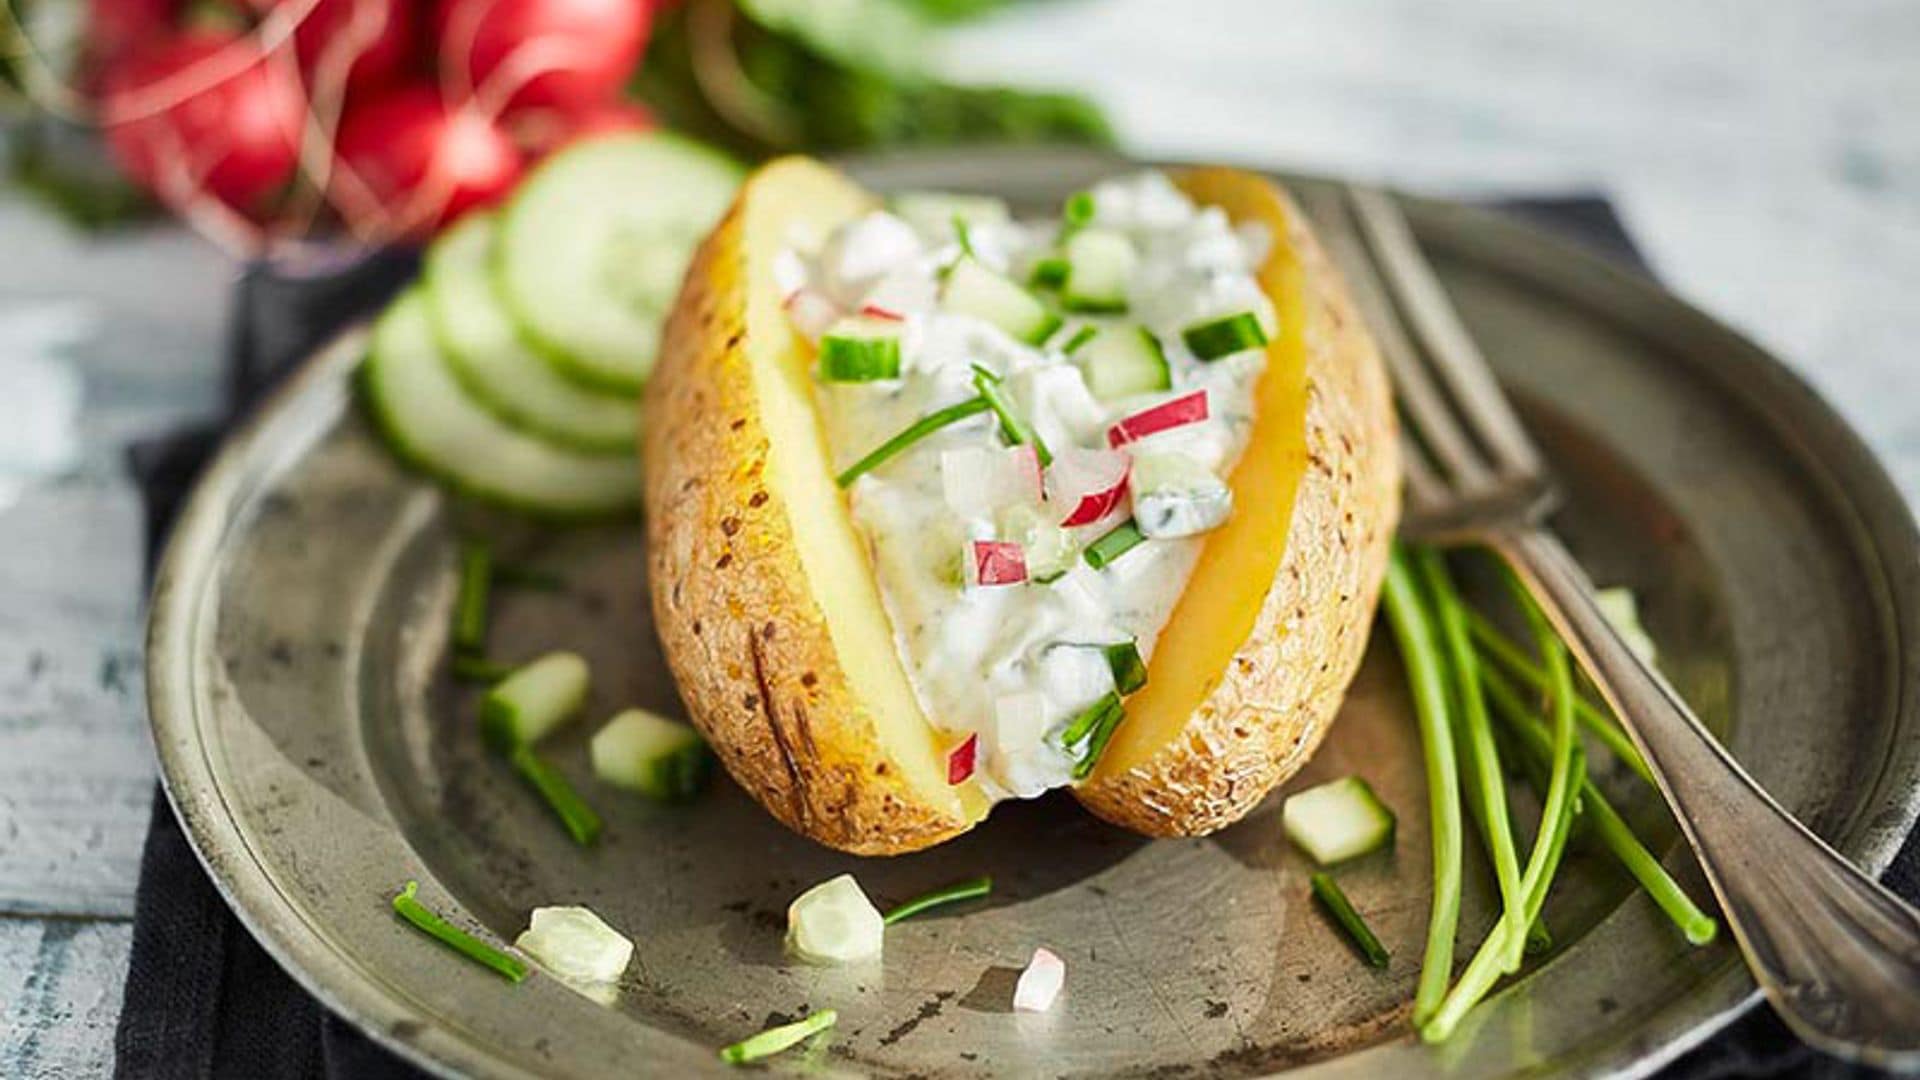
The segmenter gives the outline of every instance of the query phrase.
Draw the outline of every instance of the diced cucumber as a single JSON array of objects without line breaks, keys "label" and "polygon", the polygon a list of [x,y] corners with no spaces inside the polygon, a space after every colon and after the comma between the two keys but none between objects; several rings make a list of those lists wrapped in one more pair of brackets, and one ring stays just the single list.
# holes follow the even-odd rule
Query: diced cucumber
[{"label": "diced cucumber", "polygon": [[1230,516],[1233,506],[1231,489],[1203,463],[1184,453],[1162,451],[1135,455],[1131,480],[1134,517],[1145,537],[1165,539],[1192,536],[1219,526]]},{"label": "diced cucumber", "polygon": [[1269,339],[1269,333],[1256,312],[1244,311],[1188,325],[1182,331],[1182,337],[1189,350],[1201,361],[1212,361],[1236,353],[1265,346]]},{"label": "diced cucumber", "polygon": [[969,229],[985,225],[1000,225],[1011,221],[1011,212],[1006,201],[990,196],[933,192],[916,192],[897,195],[890,202],[895,215],[908,223],[924,238],[933,241],[943,241],[954,236],[956,222]]},{"label": "diced cucumber", "polygon": [[796,957],[810,963],[830,965],[854,962],[878,956],[883,950],[885,923],[883,917],[850,874],[844,874],[813,887],[794,900],[789,907],[787,945]]},{"label": "diced cucumber", "polygon": [[519,326],[565,373],[589,386],[636,393],[653,366],[660,331],[694,249],[725,210],[741,175],[739,167],[721,154],[691,140],[659,132],[613,134],[580,141],[548,158],[526,179],[502,213],[495,261],[501,294]]},{"label": "diced cucumber", "polygon": [[1029,344],[1042,344],[1060,325],[1062,321],[1039,300],[1015,283],[969,257],[961,257],[950,270],[942,288],[942,304],[947,310],[976,317],[995,325],[1016,339]]},{"label": "diced cucumber", "polygon": [[1140,394],[1168,390],[1172,385],[1170,367],[1163,348],[1158,339],[1144,326],[1123,326],[1099,330],[1072,351],[1075,363],[1079,366],[1089,390],[1098,401],[1109,402]]},{"label": "diced cucumber", "polygon": [[620,712],[590,739],[590,759],[595,776],[603,781],[662,802],[679,802],[692,798],[704,787],[711,770],[711,756],[702,738],[694,728],[636,708]]},{"label": "diced cucumber", "polygon": [[415,289],[400,297],[378,321],[360,379],[369,410],[397,456],[465,493],[544,516],[568,518],[606,517],[634,510],[640,497],[640,471],[630,458],[585,455],[553,445],[507,425],[467,396],[438,346],[424,295]]},{"label": "diced cucumber", "polygon": [[819,344],[819,371],[821,380],[829,382],[865,382],[898,378],[901,366],[902,321],[862,316],[840,318],[828,328]]},{"label": "diced cucumber", "polygon": [[1392,844],[1396,818],[1390,809],[1378,798],[1365,780],[1351,775],[1290,795],[1283,809],[1283,827],[1288,837],[1320,865],[1331,865],[1369,853]]},{"label": "diced cucumber", "polygon": [[511,425],[561,445],[587,453],[634,454],[639,412],[628,397],[590,390],[565,377],[525,343],[499,301],[490,264],[497,230],[491,214],[473,213],[438,239],[427,252],[424,279],[436,335],[456,377],[475,400]]},{"label": "diced cucumber", "polygon": [[481,703],[482,732],[490,745],[501,751],[535,743],[575,714],[585,701],[591,677],[586,660],[571,652],[552,652],[522,666],[488,691]]},{"label": "diced cucumber", "polygon": [[1087,228],[1076,232],[1065,244],[1065,255],[1069,268],[1062,288],[1062,303],[1071,311],[1113,313],[1126,311],[1128,304],[1128,289],[1137,259],[1132,243],[1124,234],[1105,229]]},{"label": "diced cucumber", "polygon": [[1144,687],[1147,681],[1147,671],[1135,641],[1130,641],[1104,646],[1102,650],[1112,672],[1116,691],[1122,695],[1131,694]]}]

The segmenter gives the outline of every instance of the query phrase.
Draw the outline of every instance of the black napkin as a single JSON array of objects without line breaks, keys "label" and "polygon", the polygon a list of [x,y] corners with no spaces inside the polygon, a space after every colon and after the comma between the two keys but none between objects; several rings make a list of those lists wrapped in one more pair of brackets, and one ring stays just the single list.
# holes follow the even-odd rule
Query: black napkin
[{"label": "black napkin", "polygon": [[[166,800],[157,794],[141,869],[130,967],[116,1040],[117,1076],[124,1078],[410,1080],[422,1075],[313,1001],[239,924],[200,866]],[[373,309],[412,274],[416,261],[408,254],[386,254],[348,264],[308,266],[297,274],[257,267],[243,277],[236,303],[230,361],[230,401],[227,421],[133,446],[129,464],[146,498],[150,556],[220,434],[301,357],[345,324]],[[1795,1076],[1846,1077],[1879,1075],[1826,1059],[1801,1044],[1764,1005],[1673,1064],[1662,1075],[1673,1080]],[[1648,268],[1608,202],[1594,197],[1505,201],[1500,207],[1645,272]],[[1886,880],[1909,900],[1920,896],[1920,834],[1909,838]]]}]

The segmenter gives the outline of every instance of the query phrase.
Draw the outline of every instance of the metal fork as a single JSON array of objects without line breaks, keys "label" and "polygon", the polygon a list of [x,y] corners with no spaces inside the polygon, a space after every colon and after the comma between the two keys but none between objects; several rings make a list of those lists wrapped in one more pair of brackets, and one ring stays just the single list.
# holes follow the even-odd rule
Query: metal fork
[{"label": "metal fork", "polygon": [[1920,1068],[1920,914],[1840,856],[1775,802],[1722,747],[1657,671],[1634,655],[1595,603],[1593,584],[1545,522],[1557,496],[1547,469],[1420,249],[1395,199],[1379,190],[1350,186],[1314,201],[1315,218],[1388,362],[1402,419],[1407,535],[1436,544],[1480,544],[1501,556],[1518,572],[1625,725],[1695,853],[1758,983],[1787,1023],[1806,1041],[1836,1056],[1897,1068]]}]

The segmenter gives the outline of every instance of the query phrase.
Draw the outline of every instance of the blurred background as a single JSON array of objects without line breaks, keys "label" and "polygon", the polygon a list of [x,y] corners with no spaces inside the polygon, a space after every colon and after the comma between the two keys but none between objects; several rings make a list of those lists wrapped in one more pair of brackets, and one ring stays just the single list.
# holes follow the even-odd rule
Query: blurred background
[{"label": "blurred background", "polygon": [[[235,280],[253,262],[309,273],[371,246],[410,242],[503,193],[534,159],[584,132],[631,126],[675,128],[749,160],[780,150],[844,151],[975,140],[1105,142],[1144,157],[1226,160],[1384,180],[1422,191],[1473,198],[1579,193],[1609,198],[1663,282],[1769,346],[1824,392],[1879,451],[1910,498],[1920,493],[1920,301],[1920,4],[1910,0],[1614,0],[1610,4],[1500,0],[630,0],[0,0],[0,69],[0,554],[0,1076],[93,1076],[109,1063],[152,777],[139,670],[144,542],[140,501],[124,466],[128,444],[219,412]],[[559,51],[523,64],[512,46],[545,36]]]}]

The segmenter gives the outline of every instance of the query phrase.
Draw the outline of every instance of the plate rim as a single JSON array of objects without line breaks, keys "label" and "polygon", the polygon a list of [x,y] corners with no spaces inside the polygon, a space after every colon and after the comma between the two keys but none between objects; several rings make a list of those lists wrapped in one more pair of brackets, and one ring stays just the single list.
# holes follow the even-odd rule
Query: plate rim
[{"label": "plate rim", "polygon": [[[179,512],[154,573],[145,642],[149,725],[163,790],[197,858],[236,917],[301,987],[387,1048],[434,1075],[533,1075],[440,1025],[332,944],[310,924],[255,854],[212,765],[195,689],[196,627],[215,581],[224,542],[246,501],[248,480],[259,468],[271,434],[296,407],[345,408],[352,398],[351,370],[364,350],[365,322],[351,326],[306,358],[224,440]],[[1855,563],[1870,555],[1889,653],[1890,694],[1897,720],[1920,720],[1920,612],[1895,603],[1900,594],[1920,595],[1920,527],[1913,508],[1865,440],[1800,373],[1753,340],[1659,283],[1536,224],[1469,203],[1395,191],[1396,195],[1426,210],[1465,219],[1469,238],[1501,233],[1522,242],[1498,245],[1506,252],[1534,250],[1546,275],[1542,286],[1564,292],[1571,276],[1628,304],[1656,306],[1685,321],[1684,332],[1713,339],[1726,351],[1701,350],[1687,360],[1691,370],[1739,399],[1739,407],[1767,421],[1767,435],[1777,440],[1800,435],[1793,462],[1818,480],[1831,504],[1849,508],[1854,519],[1846,524]],[[1708,977],[1702,987],[1719,994],[1720,1011],[1669,1030],[1655,1017],[1657,1049],[1599,1065],[1615,1075],[1645,1075],[1695,1047],[1761,999],[1743,966],[1735,964],[1731,976]],[[1920,816],[1920,785],[1892,805],[1842,824],[1839,844],[1877,876],[1884,872]],[[987,156],[1051,159],[1082,168],[1182,166],[1100,151],[1016,148],[915,151],[841,159],[839,165],[876,168],[909,162],[934,170],[944,161]],[[1322,176],[1248,165],[1292,183],[1327,182]],[[1903,764],[1912,769],[1917,752],[1888,756],[1875,786]]]}]

